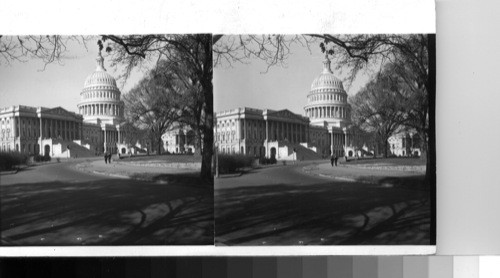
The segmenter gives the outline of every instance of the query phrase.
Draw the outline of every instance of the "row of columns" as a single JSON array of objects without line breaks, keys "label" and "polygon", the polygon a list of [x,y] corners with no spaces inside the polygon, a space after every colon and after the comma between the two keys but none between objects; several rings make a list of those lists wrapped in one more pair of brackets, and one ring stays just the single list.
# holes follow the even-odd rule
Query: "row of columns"
[{"label": "row of columns", "polygon": [[119,116],[123,115],[123,110],[121,106],[120,105],[112,104],[89,104],[85,105],[81,105],[79,108],[79,114],[86,115],[102,115]]},{"label": "row of columns", "polygon": [[331,152],[332,154],[341,147],[343,148],[345,153],[347,152],[347,143],[346,145],[348,134],[346,133],[340,133],[332,132],[331,135]]},{"label": "row of columns", "polygon": [[82,135],[82,124],[72,121],[39,118],[40,138],[55,138],[59,136],[65,140],[77,140],[81,139]]},{"label": "row of columns", "polygon": [[308,126],[301,124],[278,121],[266,120],[266,140],[269,141],[283,140],[286,139],[294,143],[306,142],[308,140],[307,136],[308,132]]},{"label": "row of columns", "polygon": [[104,151],[105,153],[108,149],[108,145],[111,146],[117,145],[115,144],[118,142],[120,142],[121,138],[120,134],[120,130],[103,130],[104,146]]},{"label": "row of columns", "polygon": [[[308,126],[301,124],[279,121],[265,120],[265,132],[266,130],[265,140],[270,141],[282,140],[286,139],[290,141],[295,143],[304,142],[308,140],[307,136],[308,132]],[[238,122],[237,130],[241,139],[250,139],[247,134],[252,130],[251,126],[254,120],[244,119],[239,119]]]},{"label": "row of columns", "polygon": [[84,98],[86,99],[91,98],[103,98],[114,99],[118,99],[117,94],[113,92],[87,92],[84,94]]},{"label": "row of columns", "polygon": [[313,118],[347,118],[349,117],[349,113],[347,107],[329,106],[322,106],[320,107],[314,107],[306,109],[306,113],[308,117]]},{"label": "row of columns", "polygon": [[[66,140],[77,140],[81,138],[82,124],[73,121],[53,119],[47,118],[38,118],[37,123],[38,121],[39,137],[40,139],[45,138],[55,138],[59,136]],[[23,128],[25,130],[28,126],[26,125],[26,121],[34,118],[30,117],[12,117],[12,129],[14,138],[19,137],[21,140]],[[23,119],[25,123],[23,127]]]},{"label": "row of columns", "polygon": [[337,94],[324,94],[322,95],[314,95],[310,96],[310,102],[319,101],[346,101],[345,97],[342,96]]}]

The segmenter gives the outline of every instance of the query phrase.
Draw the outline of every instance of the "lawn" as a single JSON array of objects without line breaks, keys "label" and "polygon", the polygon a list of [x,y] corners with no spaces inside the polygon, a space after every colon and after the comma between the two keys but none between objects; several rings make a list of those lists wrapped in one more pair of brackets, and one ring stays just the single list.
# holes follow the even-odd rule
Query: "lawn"
[{"label": "lawn", "polygon": [[357,160],[353,159],[352,160],[350,159],[348,163],[350,165],[365,165],[374,164],[392,166],[424,166],[426,165],[426,161],[425,159],[417,158],[408,158],[403,157],[399,158],[374,158],[376,159],[369,158],[365,158]]},{"label": "lawn", "polygon": [[119,160],[123,162],[132,161],[153,161],[157,162],[178,163],[187,163],[198,162],[198,163],[202,161],[201,155],[148,155],[150,156],[144,155],[140,155],[142,156],[125,157]]}]

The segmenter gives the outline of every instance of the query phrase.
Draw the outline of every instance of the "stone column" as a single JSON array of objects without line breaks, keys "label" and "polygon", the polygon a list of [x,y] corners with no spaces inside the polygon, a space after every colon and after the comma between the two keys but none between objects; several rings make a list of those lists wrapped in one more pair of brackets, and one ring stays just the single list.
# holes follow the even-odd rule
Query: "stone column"
[{"label": "stone column", "polygon": [[333,155],[334,151],[334,133],[332,128],[331,135],[331,155]]},{"label": "stone column", "polygon": [[247,138],[247,119],[243,119],[243,123],[244,135],[244,140],[248,141]]},{"label": "stone column", "polygon": [[346,130],[345,137],[345,152],[346,156],[348,155],[347,150],[349,140],[349,136]]},{"label": "stone column", "polygon": [[76,139],[80,140],[83,140],[82,135],[82,126],[81,122],[78,122],[77,124],[78,134],[78,138]]},{"label": "stone column", "polygon": [[[266,142],[269,141],[269,130],[268,121],[266,118],[265,122],[266,134]],[[267,151],[267,146],[266,149]]]},{"label": "stone column", "polygon": [[105,128],[103,132],[104,134],[104,152],[108,151],[107,150],[107,138],[106,134],[107,136]]},{"label": "stone column", "polygon": [[40,155],[43,155],[42,146],[42,134],[43,136],[42,132],[43,124],[42,116],[40,113],[40,129],[39,150]]},{"label": "stone column", "polygon": [[13,117],[13,128],[12,128],[14,139],[18,136],[17,123],[17,119],[15,115]]}]

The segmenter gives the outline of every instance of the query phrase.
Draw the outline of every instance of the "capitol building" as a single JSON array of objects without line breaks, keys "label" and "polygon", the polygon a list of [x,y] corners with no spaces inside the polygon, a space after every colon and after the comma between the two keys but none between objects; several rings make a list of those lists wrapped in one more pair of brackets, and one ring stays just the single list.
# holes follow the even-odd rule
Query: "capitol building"
[{"label": "capitol building", "polygon": [[362,136],[351,129],[351,107],[347,101],[347,94],[343,87],[342,81],[335,77],[331,69],[331,62],[327,56],[323,62],[323,70],[313,81],[310,90],[307,95],[307,103],[304,107],[305,113],[304,115],[294,113],[286,109],[277,111],[268,109],[238,108],[216,113],[216,125],[215,129],[218,151],[222,153],[236,153],[269,158],[273,157],[280,160],[296,160],[320,158],[334,154],[338,156],[360,156],[368,152],[373,145],[371,142],[363,142]]},{"label": "capitol building", "polygon": [[33,154],[48,155],[52,157],[80,157],[93,156],[105,152],[125,154],[134,153],[138,146],[126,141],[127,133],[120,128],[127,123],[124,120],[124,104],[121,98],[121,94],[116,84],[116,80],[104,68],[104,60],[100,52],[97,58],[97,66],[94,72],[87,77],[80,95],[80,101],[78,105],[78,113],[72,112],[60,107],[51,108],[22,106],[23,105],[0,108],[0,117],[1,129],[0,146],[3,151],[13,150]]}]

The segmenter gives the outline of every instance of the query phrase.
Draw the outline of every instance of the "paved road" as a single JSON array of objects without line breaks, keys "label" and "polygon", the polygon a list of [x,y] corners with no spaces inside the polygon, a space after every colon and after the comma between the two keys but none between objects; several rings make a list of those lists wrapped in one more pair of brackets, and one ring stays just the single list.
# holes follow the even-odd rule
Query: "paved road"
[{"label": "paved road", "polygon": [[367,244],[429,244],[430,196],[426,186],[422,182],[422,176],[409,173],[390,172],[388,175],[341,167],[329,170],[330,176],[325,175],[327,161],[321,164],[305,163],[293,166],[276,166],[255,170],[238,177],[224,177],[215,180],[216,243],[223,245],[294,245],[309,244],[313,245],[332,244],[346,245]]},{"label": "paved road", "polygon": [[2,245],[91,245],[210,244],[213,240],[213,198],[211,190],[199,186],[192,177],[185,179],[181,176],[175,178],[169,183],[157,183],[108,177],[78,171],[73,167],[82,160],[70,162],[49,164],[28,168],[13,175],[2,175],[0,182],[0,222]]}]

